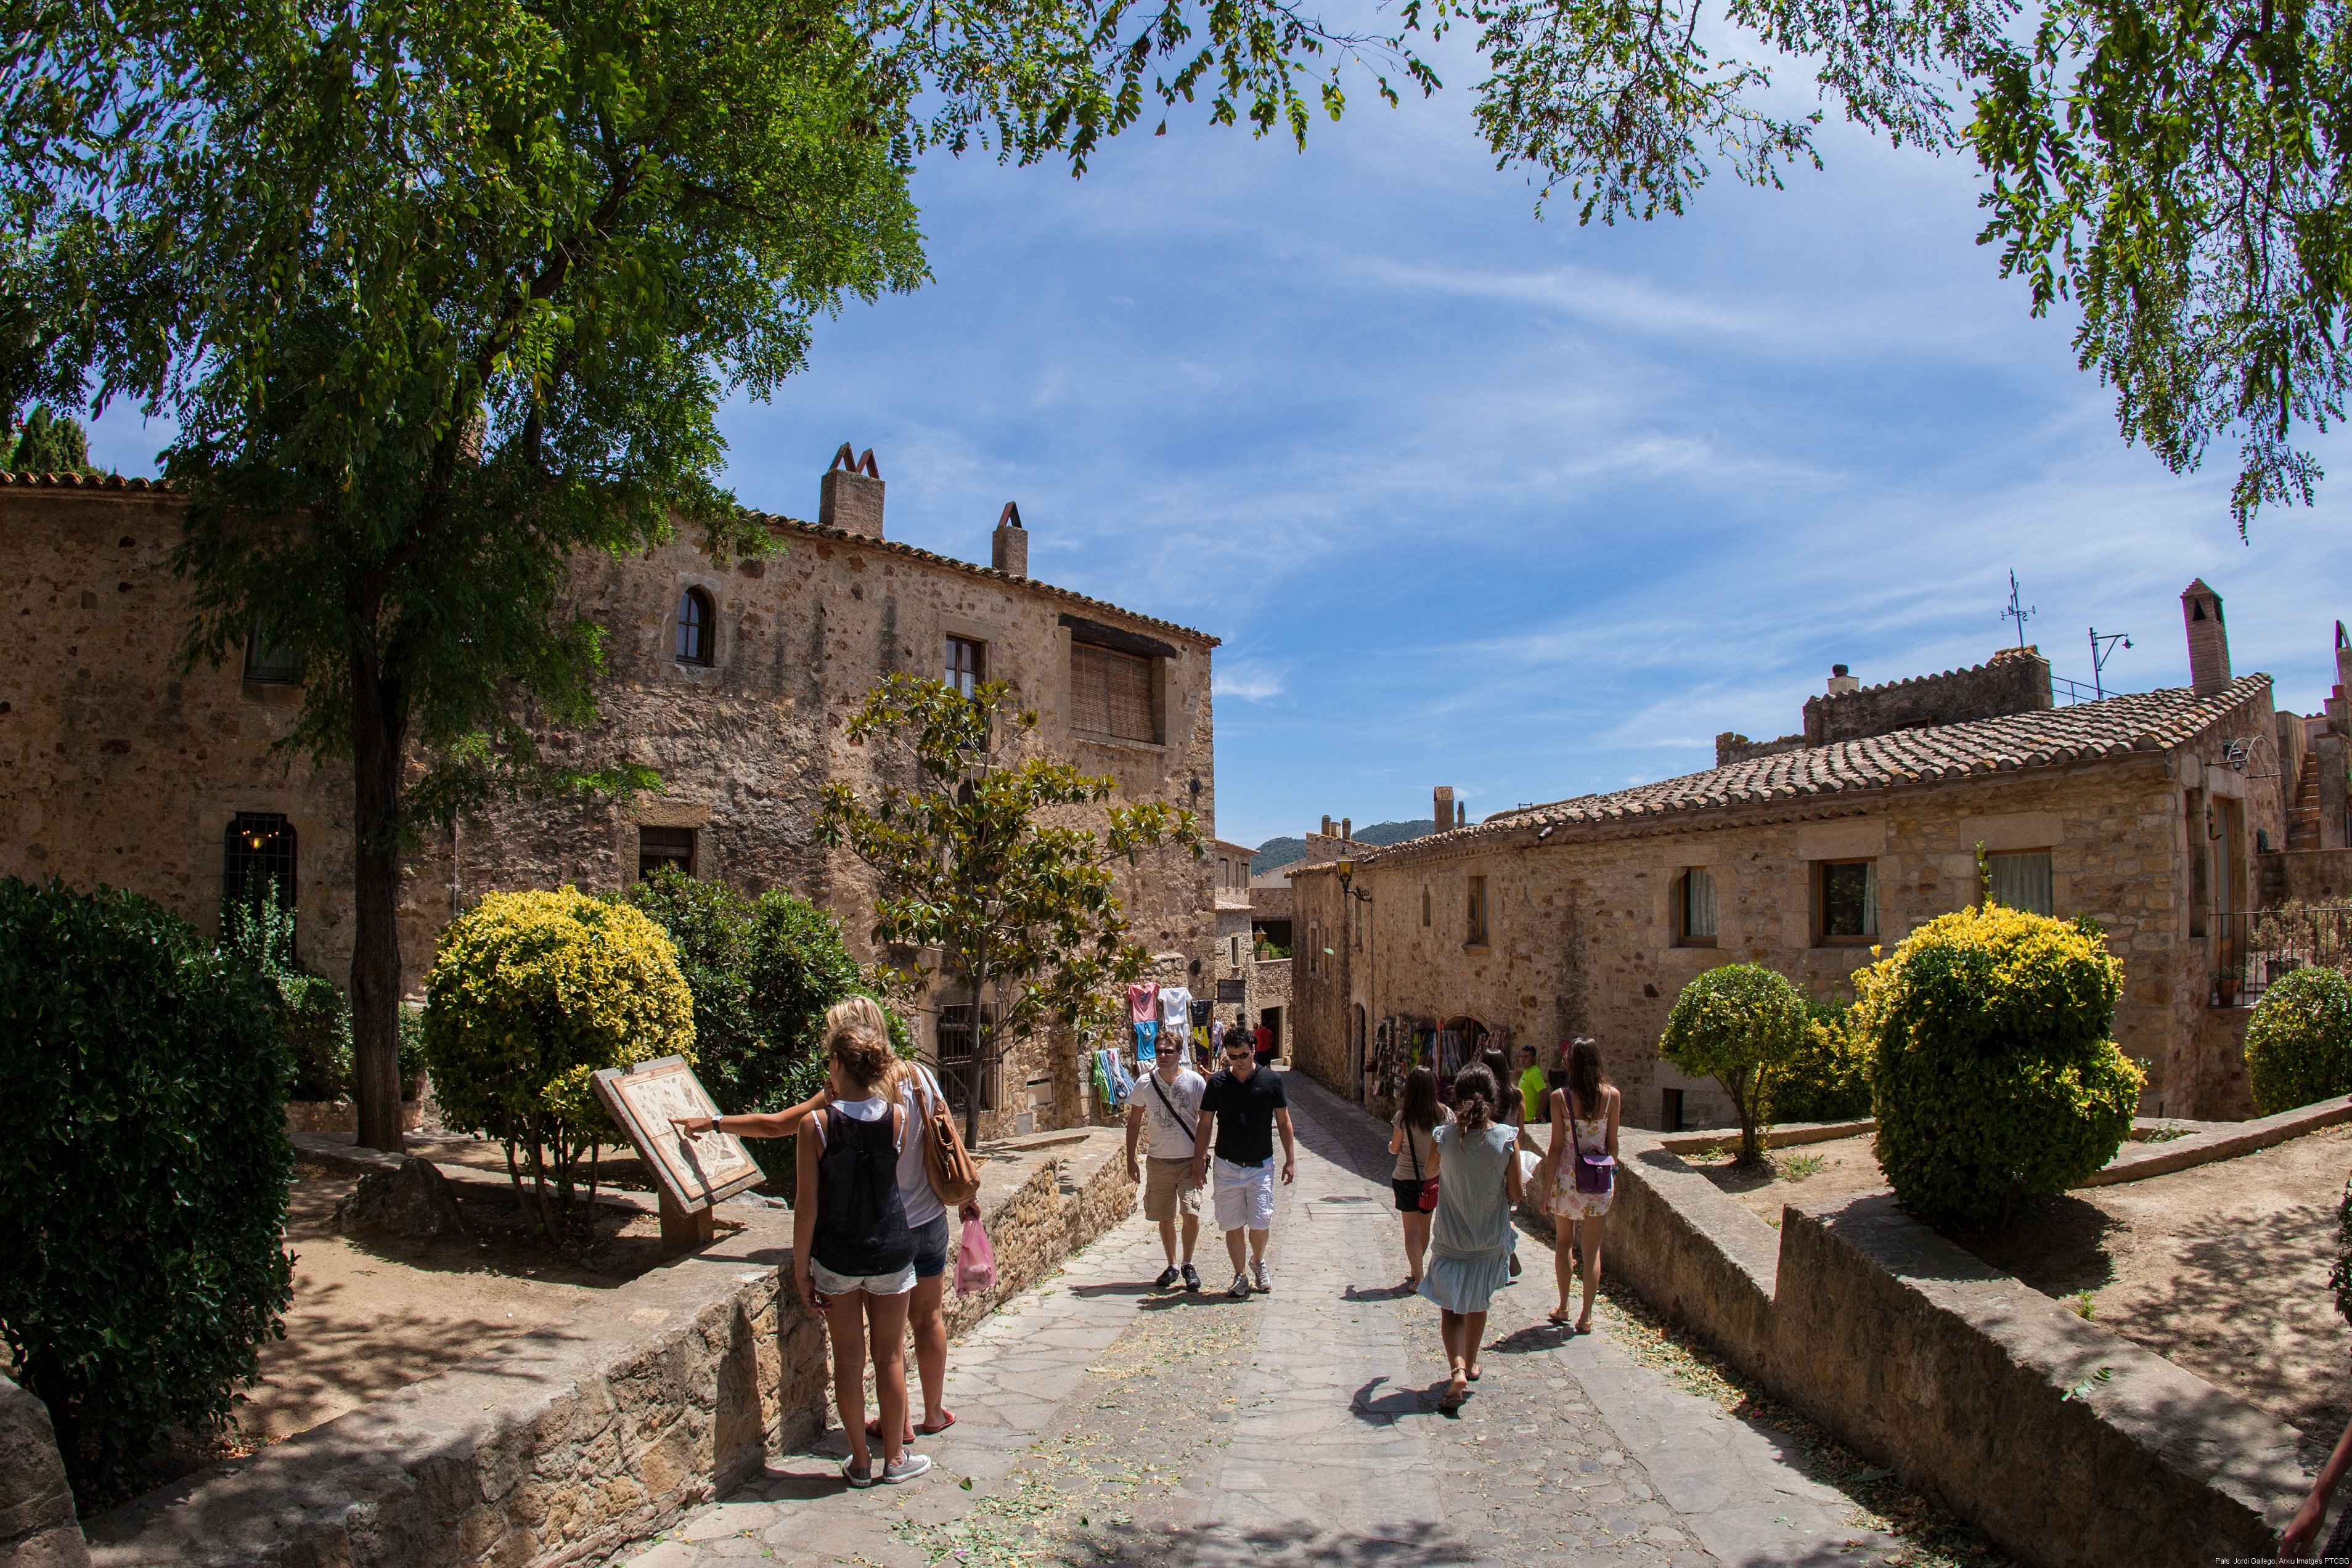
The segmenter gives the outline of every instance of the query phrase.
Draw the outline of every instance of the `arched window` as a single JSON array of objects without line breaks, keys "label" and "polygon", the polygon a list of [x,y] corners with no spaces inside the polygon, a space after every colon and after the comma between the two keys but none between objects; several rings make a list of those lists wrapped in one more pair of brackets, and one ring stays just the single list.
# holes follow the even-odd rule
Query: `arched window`
[{"label": "arched window", "polygon": [[712,665],[715,634],[715,616],[712,598],[700,587],[689,587],[681,595],[677,616],[676,658],[678,662],[707,667]]}]

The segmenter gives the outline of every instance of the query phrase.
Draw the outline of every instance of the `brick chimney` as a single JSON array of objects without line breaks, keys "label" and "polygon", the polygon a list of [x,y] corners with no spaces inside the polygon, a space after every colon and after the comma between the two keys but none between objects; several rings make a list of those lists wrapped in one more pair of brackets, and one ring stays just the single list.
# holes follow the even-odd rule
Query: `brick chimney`
[{"label": "brick chimney", "polygon": [[992,568],[1013,578],[1026,579],[1028,545],[1027,536],[1015,503],[1009,500],[1004,505],[992,537]]},{"label": "brick chimney", "polygon": [[885,487],[870,447],[860,457],[854,457],[851,444],[844,442],[821,480],[818,525],[879,540],[883,538]]},{"label": "brick chimney", "polygon": [[1453,786],[1440,785],[1433,789],[1433,816],[1436,831],[1443,833],[1456,826]]},{"label": "brick chimney", "polygon": [[2192,582],[2181,595],[2193,693],[2200,697],[2211,696],[2226,689],[2231,678],[2221,597],[2200,579]]}]

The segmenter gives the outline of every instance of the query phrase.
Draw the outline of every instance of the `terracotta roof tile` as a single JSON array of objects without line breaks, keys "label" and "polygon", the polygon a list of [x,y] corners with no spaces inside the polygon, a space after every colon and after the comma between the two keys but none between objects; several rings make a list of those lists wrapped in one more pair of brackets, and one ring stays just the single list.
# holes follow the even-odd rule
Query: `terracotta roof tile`
[{"label": "terracotta roof tile", "polygon": [[0,487],[58,489],[88,489],[103,490],[170,492],[171,487],[166,481],[111,475],[86,475],[75,473],[8,472],[0,470]]},{"label": "terracotta roof tile", "polygon": [[1807,798],[2035,768],[2177,747],[2228,719],[2270,689],[2269,675],[2242,676],[2212,697],[2198,698],[2189,688],[2170,689],[1979,721],[1917,729],[1783,752],[1633,788],[1499,813],[1482,823],[1412,841],[1381,854],[1417,853],[1465,844],[1482,836],[1544,827],[1659,818],[1742,804]]}]

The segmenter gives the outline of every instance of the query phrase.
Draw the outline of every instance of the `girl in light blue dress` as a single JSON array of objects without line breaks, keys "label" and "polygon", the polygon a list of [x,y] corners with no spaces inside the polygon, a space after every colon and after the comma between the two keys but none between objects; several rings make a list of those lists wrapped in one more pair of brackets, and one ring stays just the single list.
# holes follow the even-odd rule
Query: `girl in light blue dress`
[{"label": "girl in light blue dress", "polygon": [[1515,1129],[1497,1122],[1500,1088],[1485,1066],[1473,1064],[1454,1080],[1455,1121],[1435,1129],[1436,1174],[1440,1176],[1438,1205],[1433,1218],[1430,1258],[1418,1292],[1441,1307],[1441,1328],[1451,1375],[1440,1408],[1456,1410],[1466,1397],[1466,1384],[1481,1376],[1478,1358],[1492,1293],[1507,1283],[1514,1206],[1522,1194]]}]

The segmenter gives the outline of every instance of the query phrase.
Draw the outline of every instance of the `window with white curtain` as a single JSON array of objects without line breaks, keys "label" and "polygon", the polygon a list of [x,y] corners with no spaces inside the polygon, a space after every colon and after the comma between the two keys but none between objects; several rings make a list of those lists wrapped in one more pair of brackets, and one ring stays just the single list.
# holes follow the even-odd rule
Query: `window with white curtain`
[{"label": "window with white curtain", "polygon": [[1991,903],[2046,916],[2054,914],[2052,854],[2046,849],[1990,854],[1988,858]]},{"label": "window with white curtain", "polygon": [[1689,868],[1678,881],[1677,938],[1683,945],[1704,946],[1714,945],[1717,933],[1717,903],[1716,884],[1711,871],[1705,868]]}]

